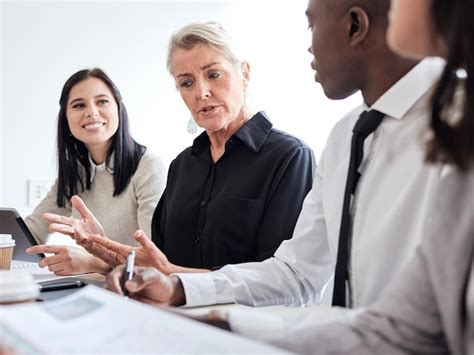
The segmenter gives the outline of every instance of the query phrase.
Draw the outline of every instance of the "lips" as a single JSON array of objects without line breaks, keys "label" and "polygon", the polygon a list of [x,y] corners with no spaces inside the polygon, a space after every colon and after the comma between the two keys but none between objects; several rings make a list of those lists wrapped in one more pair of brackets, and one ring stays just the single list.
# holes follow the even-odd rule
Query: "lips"
[{"label": "lips", "polygon": [[81,127],[87,130],[92,130],[97,129],[105,125],[105,122],[92,122],[85,124]]},{"label": "lips", "polygon": [[311,63],[311,67],[315,72],[315,77],[314,75],[315,81],[319,83],[320,81],[320,80],[317,68],[316,67],[316,62],[314,59]]},{"label": "lips", "polygon": [[209,114],[215,111],[219,106],[215,105],[208,105],[201,107],[198,112],[200,114],[205,114],[203,115]]}]

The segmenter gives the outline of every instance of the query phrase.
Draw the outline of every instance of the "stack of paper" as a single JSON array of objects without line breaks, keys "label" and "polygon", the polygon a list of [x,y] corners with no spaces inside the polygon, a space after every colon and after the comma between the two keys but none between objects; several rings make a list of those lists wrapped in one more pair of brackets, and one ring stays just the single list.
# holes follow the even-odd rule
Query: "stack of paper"
[{"label": "stack of paper", "polygon": [[213,353],[217,354],[232,353],[283,353],[283,350],[253,341],[213,327],[131,300],[94,286],[90,285],[69,296],[55,301],[25,305],[6,306],[0,307],[0,333],[6,344],[21,353],[135,353]]}]

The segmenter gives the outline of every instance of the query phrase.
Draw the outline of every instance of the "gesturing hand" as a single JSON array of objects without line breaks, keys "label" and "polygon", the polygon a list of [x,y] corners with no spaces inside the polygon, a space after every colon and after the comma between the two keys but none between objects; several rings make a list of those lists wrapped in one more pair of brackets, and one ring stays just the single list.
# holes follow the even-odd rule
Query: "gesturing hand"
[{"label": "gesturing hand", "polygon": [[[128,255],[133,247],[96,235],[88,235],[81,232],[77,231],[73,237],[79,245],[83,246],[88,252],[99,258],[111,266],[116,266],[125,263]],[[141,245],[135,248],[136,254],[135,261],[136,265],[154,267],[166,275],[168,275],[174,272],[174,265],[170,263],[166,257],[161,251],[146,235],[142,230],[137,230],[132,237]]]},{"label": "gesturing hand", "polygon": [[26,249],[27,254],[42,253],[53,253],[54,255],[43,258],[39,263],[39,267],[48,267],[49,271],[53,272],[57,275],[61,276],[79,274],[90,272],[108,273],[111,269],[100,260],[87,253],[87,252],[81,249],[70,246],[58,245],[37,245]]},{"label": "gesturing hand", "polygon": [[68,217],[51,213],[44,213],[43,218],[50,222],[49,229],[52,232],[58,232],[73,237],[75,230],[79,231],[84,234],[98,234],[104,237],[105,235],[104,231],[99,221],[95,217],[82,200],[81,198],[75,195],[71,197],[71,203],[73,208],[78,212],[81,217],[79,219],[72,217]]}]

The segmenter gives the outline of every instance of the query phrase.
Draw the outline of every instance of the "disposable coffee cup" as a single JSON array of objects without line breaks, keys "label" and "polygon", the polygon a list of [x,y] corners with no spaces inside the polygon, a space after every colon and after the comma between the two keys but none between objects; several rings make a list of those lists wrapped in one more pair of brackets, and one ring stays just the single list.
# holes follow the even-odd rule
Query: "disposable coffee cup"
[{"label": "disposable coffee cup", "polygon": [[6,271],[0,271],[0,304],[6,305],[11,304],[31,302],[35,302],[39,294],[39,285],[35,282],[33,277],[31,274],[18,272]]},{"label": "disposable coffee cup", "polygon": [[0,234],[0,270],[9,270],[11,266],[12,257],[13,255],[13,251],[15,244],[15,240],[13,239],[11,234]]}]

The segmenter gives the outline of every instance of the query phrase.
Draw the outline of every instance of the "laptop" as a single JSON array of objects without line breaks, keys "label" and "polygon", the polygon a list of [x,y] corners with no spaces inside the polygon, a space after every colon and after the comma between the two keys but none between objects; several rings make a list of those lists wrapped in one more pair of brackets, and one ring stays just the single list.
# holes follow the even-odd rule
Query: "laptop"
[{"label": "laptop", "polygon": [[45,255],[41,253],[37,254],[27,254],[26,249],[31,246],[38,244],[32,234],[16,209],[12,208],[0,208],[0,234],[11,234],[16,243],[13,254],[13,260],[16,260],[30,262],[39,262]]}]

